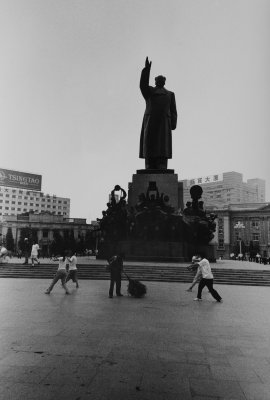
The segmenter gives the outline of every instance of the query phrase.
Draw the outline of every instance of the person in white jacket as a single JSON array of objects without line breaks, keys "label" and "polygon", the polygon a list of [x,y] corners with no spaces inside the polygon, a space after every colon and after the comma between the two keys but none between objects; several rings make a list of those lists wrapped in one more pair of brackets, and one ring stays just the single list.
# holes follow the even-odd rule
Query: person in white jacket
[{"label": "person in white jacket", "polygon": [[57,261],[59,262],[58,269],[49,287],[45,292],[45,294],[50,294],[54,286],[58,281],[59,280],[61,280],[62,284],[62,286],[65,290],[66,294],[70,294],[66,285],[67,271],[66,267],[67,265],[67,259],[64,253],[61,257],[55,257],[54,256],[53,261]]},{"label": "person in white jacket", "polygon": [[73,253],[72,257],[68,258],[69,266],[68,273],[66,281],[67,283],[71,278],[73,282],[76,283],[76,288],[79,288],[78,280],[77,276],[78,272],[77,267],[77,256],[75,251],[74,254]]},{"label": "person in white jacket", "polygon": [[35,243],[32,246],[31,253],[31,257],[32,267],[34,266],[34,262],[37,262],[35,263],[40,264],[39,260],[38,259],[38,252],[40,248],[39,247],[38,243],[37,242],[33,242]]},{"label": "person in white jacket", "polygon": [[199,283],[198,288],[197,297],[193,300],[197,301],[201,301],[202,291],[206,285],[208,289],[211,294],[217,302],[222,302],[222,299],[218,292],[213,288],[213,275],[211,269],[210,263],[209,262],[206,258],[202,258],[201,255],[198,255],[199,261],[194,264],[198,266],[198,269],[195,277],[194,280],[201,275],[202,277]]}]

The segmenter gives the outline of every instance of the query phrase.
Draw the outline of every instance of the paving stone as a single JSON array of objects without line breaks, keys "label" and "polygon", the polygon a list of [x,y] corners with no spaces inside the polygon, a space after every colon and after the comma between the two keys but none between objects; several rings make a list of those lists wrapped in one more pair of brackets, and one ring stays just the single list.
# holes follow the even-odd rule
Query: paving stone
[{"label": "paving stone", "polygon": [[73,290],[71,296],[66,296],[60,286],[49,296],[44,296],[45,280],[3,279],[0,283],[1,320],[0,331],[0,399],[77,400],[91,399],[100,400],[134,400],[208,400],[269,400],[270,353],[269,348],[270,315],[263,310],[270,308],[269,288],[260,287],[241,287],[220,285],[219,289],[225,299],[223,304],[216,304],[206,291],[202,305],[192,301],[195,294],[186,293],[186,284],[147,282],[148,294],[144,299],[135,299],[128,297],[108,299],[108,281],[84,281],[79,291]]}]

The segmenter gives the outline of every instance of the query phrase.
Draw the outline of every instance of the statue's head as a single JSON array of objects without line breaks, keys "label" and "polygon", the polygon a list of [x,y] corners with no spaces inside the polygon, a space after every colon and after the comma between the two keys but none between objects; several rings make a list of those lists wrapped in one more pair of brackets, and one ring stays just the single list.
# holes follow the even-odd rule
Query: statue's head
[{"label": "statue's head", "polygon": [[166,77],[165,77],[161,75],[157,76],[155,79],[155,83],[157,87],[164,87],[166,81]]}]

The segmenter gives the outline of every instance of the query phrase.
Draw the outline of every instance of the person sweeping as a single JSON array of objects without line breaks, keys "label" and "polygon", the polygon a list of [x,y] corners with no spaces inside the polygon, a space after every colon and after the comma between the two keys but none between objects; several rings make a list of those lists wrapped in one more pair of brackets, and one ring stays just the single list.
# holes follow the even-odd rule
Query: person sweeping
[{"label": "person sweeping", "polygon": [[122,254],[118,254],[120,255],[115,255],[111,257],[108,261],[109,263],[107,267],[107,269],[110,273],[110,283],[109,294],[109,298],[113,298],[114,285],[116,284],[116,296],[120,297],[124,296],[121,293],[121,282],[123,267],[123,263],[124,255]]}]

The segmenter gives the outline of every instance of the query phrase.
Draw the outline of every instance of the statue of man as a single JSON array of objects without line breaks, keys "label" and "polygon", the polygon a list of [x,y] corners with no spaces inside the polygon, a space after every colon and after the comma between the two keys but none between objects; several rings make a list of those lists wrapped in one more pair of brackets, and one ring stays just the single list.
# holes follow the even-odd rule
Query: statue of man
[{"label": "statue of man", "polygon": [[175,96],[173,92],[169,91],[164,87],[166,79],[164,76],[160,75],[155,78],[156,87],[149,86],[150,71],[152,62],[149,61],[147,56],[145,63],[145,66],[142,71],[140,82],[140,89],[146,102],[146,108],[143,119],[140,141],[140,148],[139,157],[145,159],[145,169],[152,169],[167,170],[167,162],[169,158],[172,158],[172,135],[171,131],[176,128],[177,120],[177,114]]}]

